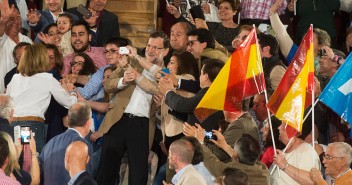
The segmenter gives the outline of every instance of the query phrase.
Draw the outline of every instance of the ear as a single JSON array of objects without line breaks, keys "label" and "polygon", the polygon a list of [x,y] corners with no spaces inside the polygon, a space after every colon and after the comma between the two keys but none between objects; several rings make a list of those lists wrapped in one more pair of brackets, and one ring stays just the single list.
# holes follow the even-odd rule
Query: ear
[{"label": "ear", "polygon": [[164,57],[168,54],[169,50],[169,48],[168,48],[164,50],[163,57]]},{"label": "ear", "polygon": [[205,42],[203,43],[201,43],[201,46],[204,50],[207,46],[207,43]]},{"label": "ear", "polygon": [[91,40],[92,35],[89,33],[88,32],[89,36],[88,35],[89,39],[89,43]]},{"label": "ear", "polygon": [[90,158],[89,154],[87,157],[86,164],[88,164],[90,159]]},{"label": "ear", "polygon": [[265,52],[266,52],[270,53],[270,46],[265,46],[265,48],[264,46],[262,50]]}]

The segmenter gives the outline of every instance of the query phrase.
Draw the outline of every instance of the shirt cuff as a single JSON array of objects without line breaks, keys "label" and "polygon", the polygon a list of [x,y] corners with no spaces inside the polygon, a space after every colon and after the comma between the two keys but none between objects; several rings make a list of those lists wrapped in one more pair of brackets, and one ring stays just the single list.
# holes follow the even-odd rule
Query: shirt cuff
[{"label": "shirt cuff", "polygon": [[178,85],[177,89],[180,89],[181,83],[181,79],[178,79]]},{"label": "shirt cuff", "polygon": [[124,85],[123,82],[122,84],[123,78],[120,78],[120,80],[118,82],[117,88],[120,89],[122,89],[126,86],[128,85]]}]

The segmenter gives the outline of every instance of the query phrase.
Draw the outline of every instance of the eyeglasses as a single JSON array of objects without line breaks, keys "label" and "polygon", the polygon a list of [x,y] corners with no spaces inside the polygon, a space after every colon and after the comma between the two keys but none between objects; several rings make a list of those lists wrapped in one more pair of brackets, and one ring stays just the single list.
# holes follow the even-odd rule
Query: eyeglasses
[{"label": "eyeglasses", "polygon": [[165,48],[154,46],[152,46],[148,44],[146,46],[147,49],[160,50]]},{"label": "eyeglasses", "polygon": [[324,157],[324,159],[328,160],[332,160],[334,158],[344,158],[342,157],[337,157],[331,156],[327,154],[326,154],[322,157]]},{"label": "eyeglasses", "polygon": [[73,61],[69,63],[72,65],[70,66],[76,66],[74,65],[83,66],[84,62],[85,61]]},{"label": "eyeglasses", "polygon": [[110,49],[112,50],[106,50],[102,53],[107,54],[117,54],[118,52],[118,50]]},{"label": "eyeglasses", "polygon": [[200,42],[197,40],[192,40],[188,41],[187,45],[191,47],[191,45],[192,47],[195,42]]}]

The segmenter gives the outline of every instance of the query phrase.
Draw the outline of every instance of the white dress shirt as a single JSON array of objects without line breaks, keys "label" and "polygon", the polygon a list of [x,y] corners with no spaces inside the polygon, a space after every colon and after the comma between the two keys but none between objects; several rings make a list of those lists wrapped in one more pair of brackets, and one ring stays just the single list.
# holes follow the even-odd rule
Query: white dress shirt
[{"label": "white dress shirt", "polygon": [[49,105],[51,99],[51,95],[53,95],[56,101],[60,104],[67,108],[78,101],[77,100],[76,96],[72,96],[63,89],[60,84],[52,75],[48,73],[38,73],[34,75],[29,77],[22,76],[21,74],[15,74],[12,79],[8,87],[6,94],[12,96],[15,106],[14,117],[18,117],[35,116],[40,117],[44,119],[44,115]]}]

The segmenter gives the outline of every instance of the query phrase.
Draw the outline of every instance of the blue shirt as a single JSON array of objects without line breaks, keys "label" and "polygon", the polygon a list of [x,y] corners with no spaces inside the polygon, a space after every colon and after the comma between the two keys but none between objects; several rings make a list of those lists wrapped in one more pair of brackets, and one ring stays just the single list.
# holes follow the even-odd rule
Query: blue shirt
[{"label": "blue shirt", "polygon": [[77,87],[78,91],[81,95],[83,97],[86,99],[94,101],[93,96],[97,95],[99,91],[103,88],[103,84],[102,81],[104,77],[104,72],[105,68],[109,67],[111,65],[107,65],[98,69],[91,77],[89,81],[85,84],[83,88],[81,87]]}]

